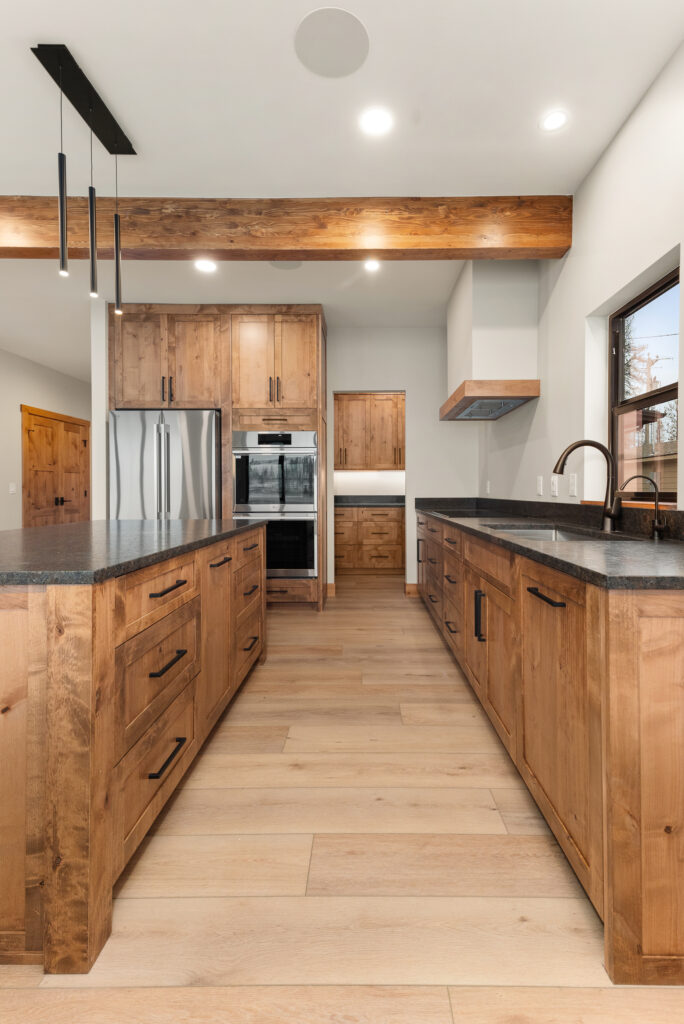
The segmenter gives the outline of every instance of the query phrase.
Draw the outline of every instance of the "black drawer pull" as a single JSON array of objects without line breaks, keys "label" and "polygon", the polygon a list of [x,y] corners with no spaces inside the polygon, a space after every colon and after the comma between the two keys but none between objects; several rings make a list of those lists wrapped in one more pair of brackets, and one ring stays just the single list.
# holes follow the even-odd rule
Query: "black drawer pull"
[{"label": "black drawer pull", "polygon": [[152,672],[149,673],[149,678],[160,678],[168,671],[188,653],[186,649],[177,649],[175,655],[163,668],[158,671]]},{"label": "black drawer pull", "polygon": [[251,642],[247,646],[243,648],[243,651],[248,652],[252,650],[258,641],[259,637],[258,636],[254,636],[250,638]]},{"label": "black drawer pull", "polygon": [[156,780],[162,777],[162,776],[179,753],[182,748],[187,741],[187,737],[176,737],[175,741],[176,745],[174,749],[169,756],[164,762],[158,771],[154,772],[148,774],[148,779],[152,780]]},{"label": "black drawer pull", "polygon": [[154,599],[163,597],[186,584],[187,580],[183,579],[179,579],[171,586],[159,592],[148,593],[149,598]]},{"label": "black drawer pull", "polygon": [[433,565],[436,565],[438,560],[431,557],[428,557],[428,562]]},{"label": "black drawer pull", "polygon": [[438,599],[431,594],[428,594],[428,599],[429,599],[431,603],[438,603]]},{"label": "black drawer pull", "polygon": [[370,556],[373,558],[380,559],[387,559],[391,556],[387,555],[378,554]]},{"label": "black drawer pull", "polygon": [[435,533],[439,532],[437,528],[429,527],[428,525],[428,530],[431,532]]},{"label": "black drawer pull", "polygon": [[289,589],[270,589],[266,592],[270,595],[271,594],[285,594],[289,593]]},{"label": "black drawer pull", "polygon": [[553,607],[561,608],[562,607],[566,607],[566,603],[562,601],[556,601],[539,591],[538,587],[528,587],[527,589],[529,593]]},{"label": "black drawer pull", "polygon": [[445,625],[447,629],[450,634],[456,634],[460,631],[456,628],[452,628],[453,624],[450,620],[445,620]]},{"label": "black drawer pull", "polygon": [[450,584],[457,584],[460,580],[453,578],[447,573],[444,577]]},{"label": "black drawer pull", "polygon": [[376,536],[389,536],[388,531],[373,531],[372,530],[371,535]]},{"label": "black drawer pull", "polygon": [[246,592],[242,592],[244,597],[250,596],[254,593],[259,589],[259,585],[255,584],[251,589]]},{"label": "black drawer pull", "polygon": [[482,600],[485,595],[484,591],[477,589],[474,592],[474,637],[480,642],[486,642],[486,638],[482,633]]},{"label": "black drawer pull", "polygon": [[260,543],[256,542],[255,543],[249,546],[243,547],[243,551],[245,552],[258,548],[259,544]]},{"label": "black drawer pull", "polygon": [[448,538],[444,538],[446,543],[447,543],[454,546],[460,543],[456,540],[446,537]]},{"label": "black drawer pull", "polygon": [[215,568],[220,567],[232,561],[232,556],[226,556],[218,562],[214,563],[209,563],[209,568]]}]

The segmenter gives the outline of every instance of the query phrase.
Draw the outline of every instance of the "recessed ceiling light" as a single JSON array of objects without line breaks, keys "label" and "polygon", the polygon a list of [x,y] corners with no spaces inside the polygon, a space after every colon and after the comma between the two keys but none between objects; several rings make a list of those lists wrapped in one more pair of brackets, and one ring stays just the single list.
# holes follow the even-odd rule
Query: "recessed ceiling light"
[{"label": "recessed ceiling light", "polygon": [[197,259],[194,264],[195,268],[200,271],[206,273],[212,273],[216,271],[217,265],[214,261],[207,259]]},{"label": "recessed ceiling light", "polygon": [[366,271],[372,273],[377,272],[380,268],[380,261],[376,259],[372,258],[365,261],[364,266]]},{"label": "recessed ceiling light", "polygon": [[549,132],[553,132],[558,130],[566,125],[568,120],[568,115],[564,110],[557,109],[548,112],[541,119],[540,125],[543,130]]},{"label": "recessed ceiling light", "polygon": [[339,8],[329,7],[315,10],[304,17],[295,32],[295,50],[300,61],[308,70],[325,77],[343,77],[351,74],[360,68],[366,60],[369,50],[369,38],[365,27],[356,16]]},{"label": "recessed ceiling light", "polygon": [[384,108],[380,107],[371,107],[362,112],[359,118],[359,126],[364,133],[373,136],[381,136],[387,134],[392,128],[394,124],[394,118],[391,112]]}]

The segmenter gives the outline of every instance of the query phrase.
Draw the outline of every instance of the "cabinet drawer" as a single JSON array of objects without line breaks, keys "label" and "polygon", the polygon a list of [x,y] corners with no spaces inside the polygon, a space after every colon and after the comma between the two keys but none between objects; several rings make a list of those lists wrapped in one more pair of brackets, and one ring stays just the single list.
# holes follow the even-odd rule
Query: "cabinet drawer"
[{"label": "cabinet drawer", "polygon": [[463,535],[461,531],[454,527],[444,524],[442,529],[443,531],[443,541],[445,553],[449,552],[454,555],[458,556],[462,556],[462,543]]},{"label": "cabinet drawer", "polygon": [[417,513],[416,518],[417,530],[420,535],[421,532],[426,533],[427,531],[427,516],[423,513]]},{"label": "cabinet drawer", "polygon": [[194,730],[195,716],[195,681],[193,680],[153,724],[126,756],[119,766],[120,784],[118,788],[116,820],[117,836],[116,840],[119,845],[119,868],[123,867],[134,851],[177,784],[194,754],[196,746]]},{"label": "cabinet drawer", "polygon": [[171,613],[119,647],[115,654],[115,668],[120,709],[117,760],[132,746],[171,701],[199,671],[201,636],[200,596]]},{"label": "cabinet drawer", "polygon": [[335,522],[356,522],[358,518],[359,509],[354,507],[336,507],[334,511],[335,513]]},{"label": "cabinet drawer", "polygon": [[443,555],[441,547],[436,543],[429,540],[424,544],[425,554],[425,561],[428,574],[432,574],[441,579],[443,568]]},{"label": "cabinet drawer", "polygon": [[428,517],[426,525],[427,538],[441,545],[442,541],[442,523],[432,517]]},{"label": "cabinet drawer", "polygon": [[357,543],[357,523],[347,520],[338,520],[336,516],[334,528],[335,545],[352,544]]},{"label": "cabinet drawer", "polygon": [[359,567],[365,569],[377,569],[381,570],[400,569],[404,566],[403,555],[403,547],[399,545],[386,545],[380,546],[365,544],[356,549],[360,552]]},{"label": "cabinet drawer", "polygon": [[335,544],[335,569],[347,569],[358,568],[357,559],[361,548],[357,545],[342,544],[341,545]]},{"label": "cabinet drawer", "polygon": [[360,543],[367,544],[383,545],[390,544],[395,545],[403,543],[404,537],[403,523],[393,521],[375,521],[371,522],[365,521],[359,524],[360,530]]},{"label": "cabinet drawer", "polygon": [[496,545],[467,536],[464,539],[463,551],[464,559],[508,593],[512,593],[514,557],[510,551]]},{"label": "cabinet drawer", "polygon": [[261,654],[263,646],[263,619],[260,606],[250,614],[243,616],[238,625],[236,632],[236,638],[235,657],[236,685],[240,684],[251,667]]},{"label": "cabinet drawer", "polygon": [[268,603],[315,602],[318,598],[318,582],[314,579],[295,580],[274,578],[267,580],[266,590]]},{"label": "cabinet drawer", "polygon": [[315,409],[276,411],[272,409],[265,409],[261,410],[251,410],[233,411],[233,430],[278,430],[287,428],[302,430],[318,430],[317,413]]},{"label": "cabinet drawer", "polygon": [[442,623],[444,636],[450,648],[460,657],[464,648],[463,639],[463,618],[461,605],[456,603],[448,597],[446,592],[443,597],[442,616]]},{"label": "cabinet drawer", "polygon": [[359,508],[361,522],[369,523],[386,521],[397,522],[402,522],[404,515],[404,509],[401,507],[374,507]]},{"label": "cabinet drawer", "polygon": [[262,596],[262,560],[258,558],[251,561],[246,565],[234,572],[233,579],[233,605],[235,617],[239,619],[241,615],[246,614],[255,606],[260,607]]},{"label": "cabinet drawer", "polygon": [[443,570],[442,574],[443,588],[446,597],[448,594],[450,600],[461,605],[463,600],[463,590],[464,574],[463,563],[459,560],[449,555],[444,554],[443,559]]},{"label": "cabinet drawer", "polygon": [[264,539],[264,530],[253,531],[237,537],[234,543],[234,569],[239,570],[249,562],[263,555]]},{"label": "cabinet drawer", "polygon": [[425,592],[425,602],[428,608],[435,618],[441,629],[442,623],[443,599],[442,591],[437,578],[432,575],[428,575],[426,579]]},{"label": "cabinet drawer", "polygon": [[178,607],[194,598],[200,591],[194,552],[129,574],[121,578],[117,598],[117,616],[120,627],[119,643],[134,636]]}]

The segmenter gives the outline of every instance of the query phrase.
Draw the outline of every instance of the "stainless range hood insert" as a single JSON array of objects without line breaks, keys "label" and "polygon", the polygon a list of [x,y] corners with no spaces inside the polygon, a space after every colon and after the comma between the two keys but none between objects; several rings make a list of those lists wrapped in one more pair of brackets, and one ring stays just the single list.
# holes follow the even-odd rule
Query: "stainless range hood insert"
[{"label": "stainless range hood insert", "polygon": [[540,380],[465,380],[453,393],[440,409],[440,420],[480,420],[489,421],[498,419],[534,398],[540,397]]}]

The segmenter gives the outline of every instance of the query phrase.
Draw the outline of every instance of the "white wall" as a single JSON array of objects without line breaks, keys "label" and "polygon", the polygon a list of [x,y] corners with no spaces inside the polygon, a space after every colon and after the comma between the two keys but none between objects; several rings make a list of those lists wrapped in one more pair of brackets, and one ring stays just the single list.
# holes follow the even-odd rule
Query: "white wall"
[{"label": "white wall", "polygon": [[538,298],[539,265],[537,261],[479,261],[473,266],[472,357],[472,379],[535,379],[537,372]]},{"label": "white wall", "polygon": [[448,388],[446,398],[466,379],[473,379],[473,362],[472,343],[473,321],[473,262],[466,262],[456,281],[448,302],[446,315],[447,327],[447,343],[448,349],[447,358]]},{"label": "white wall", "polygon": [[[366,329],[329,329],[327,348],[328,422],[328,464],[333,466],[334,428],[334,392],[352,390],[394,390],[406,392],[406,495],[407,582],[416,582],[415,545],[415,496],[472,496],[478,492],[478,433],[476,424],[439,421],[439,408],[448,395],[446,371],[446,333],[440,328],[370,328]],[[334,581],[334,517],[331,513],[328,520],[328,580]],[[333,477],[331,473],[328,486],[329,508],[333,508]]]},{"label": "white wall", "polygon": [[[547,498],[551,471],[558,455],[569,442],[587,436],[606,442],[608,435],[607,365],[608,355],[606,316],[678,263],[684,229],[684,56],[683,46],[663,71],[579,189],[574,200],[573,246],[565,259],[542,264],[540,283],[539,364],[541,399],[511,414],[483,432],[484,460],[482,479],[491,479],[491,496],[535,499],[537,474],[544,474]],[[568,494],[568,474],[579,472],[579,497],[601,499],[605,486],[605,470],[600,454],[574,455],[560,483],[559,500],[573,500]],[[684,458],[679,460],[680,507],[684,507]],[[684,366],[682,348],[684,329],[680,329],[680,366]],[[567,129],[582,131],[580,124]]]},{"label": "white wall", "polygon": [[[22,465],[21,404],[80,418],[90,419],[90,384],[4,351],[0,350],[0,462],[0,529],[20,528],[22,524]],[[16,493],[9,494],[9,483],[16,484]]]}]

